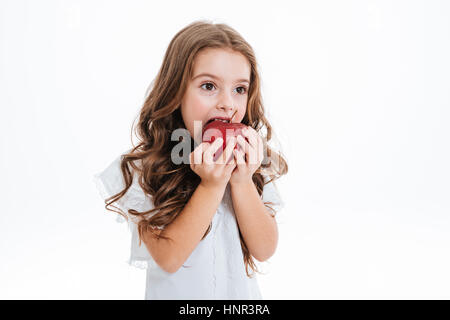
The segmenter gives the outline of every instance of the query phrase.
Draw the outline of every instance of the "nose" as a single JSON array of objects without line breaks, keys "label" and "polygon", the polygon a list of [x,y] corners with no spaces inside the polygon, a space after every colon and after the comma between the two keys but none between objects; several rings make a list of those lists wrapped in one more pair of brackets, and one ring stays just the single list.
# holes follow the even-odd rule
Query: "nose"
[{"label": "nose", "polygon": [[218,105],[217,108],[223,110],[224,112],[224,113],[228,114],[233,112],[234,108],[232,105],[228,105],[220,104],[222,105]]},{"label": "nose", "polygon": [[217,106],[220,110],[221,109],[226,113],[232,112],[234,108],[235,102],[233,101],[233,97],[225,92],[224,91],[221,95],[220,99]]}]

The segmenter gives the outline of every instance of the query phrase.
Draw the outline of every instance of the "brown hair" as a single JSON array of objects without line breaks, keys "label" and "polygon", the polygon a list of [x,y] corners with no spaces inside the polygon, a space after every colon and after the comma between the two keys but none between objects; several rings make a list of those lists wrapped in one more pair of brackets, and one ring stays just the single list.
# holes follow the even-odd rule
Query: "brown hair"
[{"label": "brown hair", "polygon": [[[177,142],[171,141],[171,133],[178,128],[186,128],[180,113],[181,102],[189,80],[192,76],[194,59],[201,50],[208,48],[228,48],[240,53],[246,57],[251,67],[250,87],[248,93],[247,111],[243,119],[242,123],[258,131],[265,127],[266,135],[263,139],[268,157],[253,175],[252,179],[260,195],[263,193],[264,181],[263,172],[272,178],[267,183],[277,179],[288,172],[287,163],[281,155],[271,150],[267,143],[272,138],[272,128],[265,116],[260,90],[260,82],[255,55],[253,50],[240,34],[226,24],[216,24],[206,21],[196,21],[179,31],[170,42],[160,69],[155,79],[149,87],[149,92],[140,111],[138,124],[135,130],[139,143],[126,153],[122,155],[121,168],[126,187],[119,193],[105,200],[107,210],[119,213],[128,220],[127,215],[109,208],[111,206],[122,211],[112,204],[122,197],[131,186],[133,177],[129,165],[138,173],[138,182],[144,192],[152,196],[154,208],[143,213],[129,208],[128,214],[140,217],[138,224],[139,237],[141,242],[144,230],[149,230],[156,236],[167,239],[162,234],[158,235],[152,229],[156,227],[164,227],[176,219],[201,181],[199,176],[191,170],[190,165],[183,163],[176,165],[171,160],[171,151]],[[250,277],[248,270],[249,265],[253,271],[259,272],[239,230],[240,239],[247,276]],[[275,213],[269,202],[263,203]],[[211,231],[211,223],[202,239]],[[191,147],[196,145],[191,136]],[[150,218],[143,217],[151,214]]]}]

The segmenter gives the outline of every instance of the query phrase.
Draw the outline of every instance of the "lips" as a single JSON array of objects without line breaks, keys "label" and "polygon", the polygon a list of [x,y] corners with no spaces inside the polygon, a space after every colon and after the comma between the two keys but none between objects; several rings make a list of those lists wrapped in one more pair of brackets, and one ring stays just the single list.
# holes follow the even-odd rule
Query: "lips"
[{"label": "lips", "polygon": [[230,118],[224,117],[214,117],[210,119],[205,123],[204,127],[205,127],[210,123],[214,121],[219,121],[225,123],[230,123]]}]

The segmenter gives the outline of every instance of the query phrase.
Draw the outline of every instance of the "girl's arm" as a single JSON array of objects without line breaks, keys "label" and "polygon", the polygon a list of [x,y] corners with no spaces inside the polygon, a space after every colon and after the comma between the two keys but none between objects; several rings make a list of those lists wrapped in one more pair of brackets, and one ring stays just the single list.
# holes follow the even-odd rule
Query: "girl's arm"
[{"label": "girl's arm", "polygon": [[241,233],[248,248],[251,255],[261,262],[266,260],[272,256],[276,250],[278,239],[278,228],[275,218],[269,212],[259,195],[252,180],[246,182],[231,184],[231,192],[234,209]]},{"label": "girl's arm", "polygon": [[203,237],[223,197],[225,191],[226,185],[210,185],[206,186],[201,182],[194,192],[184,208],[174,220],[162,230],[155,229],[157,233],[170,238],[172,240],[158,239],[150,232],[145,232],[143,240],[147,248],[157,264],[166,272],[173,273],[177,271],[188,258]]},{"label": "girl's arm", "polygon": [[220,162],[213,162],[213,155],[222,145],[223,139],[216,139],[212,144],[205,142],[201,143],[190,155],[190,165],[192,170],[201,177],[201,181],[189,200],[183,209],[173,221],[158,233],[170,238],[169,240],[165,239],[159,239],[149,231],[145,233],[142,240],[155,261],[161,268],[170,273],[175,273],[189,257],[204,235],[223,197],[224,193],[232,172],[236,166],[235,161],[227,161],[232,155],[232,151],[237,142],[233,139],[229,140],[226,147],[222,154]]}]

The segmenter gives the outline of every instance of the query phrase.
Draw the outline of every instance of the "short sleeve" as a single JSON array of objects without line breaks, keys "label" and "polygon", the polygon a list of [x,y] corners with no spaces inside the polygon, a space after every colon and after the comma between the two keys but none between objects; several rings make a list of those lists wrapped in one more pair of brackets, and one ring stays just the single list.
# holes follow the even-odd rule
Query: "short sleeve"
[{"label": "short sleeve", "polygon": [[268,204],[275,212],[274,216],[277,214],[284,208],[285,204],[281,197],[277,187],[276,186],[274,181],[267,183],[270,179],[267,175],[264,180],[266,184],[264,186],[262,195],[261,195],[263,202],[271,202]]},{"label": "short sleeve", "polygon": [[[154,208],[152,197],[144,193],[138,182],[138,178],[135,173],[132,184],[124,196],[112,204],[120,209],[128,218],[128,227],[131,234],[131,240],[130,257],[128,263],[133,266],[143,269],[156,267],[157,265],[143,242],[139,246],[139,236],[137,228],[137,224],[142,218],[128,214],[128,209],[134,209],[140,212],[149,210]],[[125,184],[121,169],[121,156],[119,156],[102,171],[94,175],[93,179],[103,201],[121,191],[125,188]],[[122,223],[127,220],[118,213],[116,221]],[[144,218],[148,218],[155,213],[146,214]]]}]

